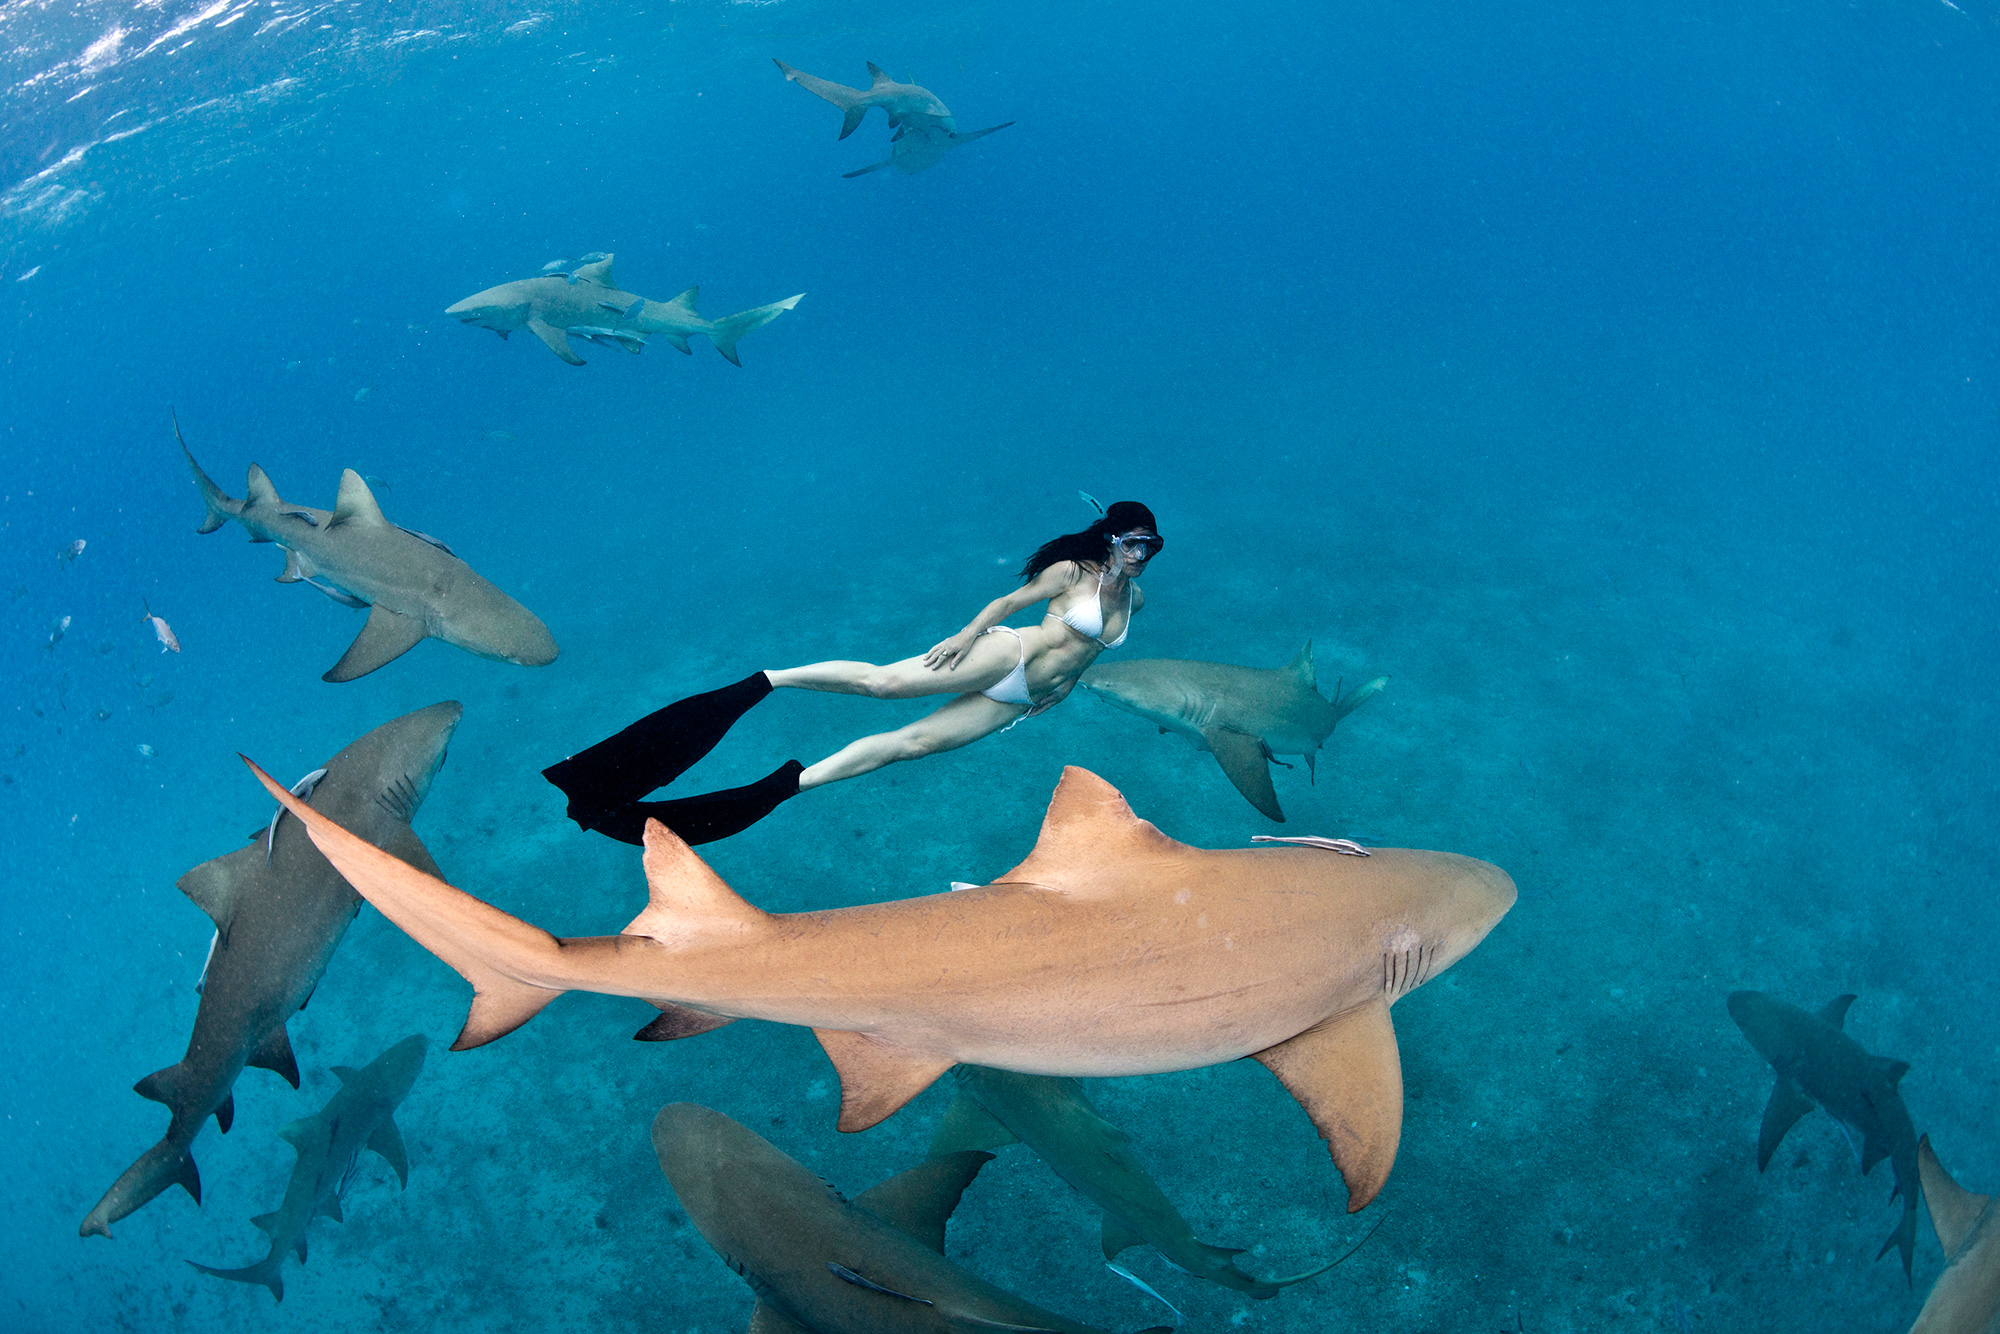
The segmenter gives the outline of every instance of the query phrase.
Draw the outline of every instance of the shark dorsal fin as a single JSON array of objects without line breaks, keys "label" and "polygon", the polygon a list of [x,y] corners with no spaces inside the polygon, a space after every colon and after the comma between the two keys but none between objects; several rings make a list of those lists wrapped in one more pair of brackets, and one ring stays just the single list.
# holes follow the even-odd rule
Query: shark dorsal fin
[{"label": "shark dorsal fin", "polygon": [[[935,1157],[967,1149],[986,1150],[1018,1142],[1018,1137],[961,1087],[934,1132],[929,1152]],[[969,1067],[960,1066],[961,1073]]]},{"label": "shark dorsal fin", "polygon": [[887,73],[872,62],[866,62],[867,68],[871,76],[871,88],[894,82]]},{"label": "shark dorsal fin", "polygon": [[388,528],[388,523],[368,486],[359,473],[351,469],[345,469],[341,475],[334,512],[328,524],[329,528],[352,525]]},{"label": "shark dorsal fin", "polygon": [[1318,688],[1311,641],[1309,639],[1302,648],[1288,664],[1284,670],[1295,677],[1309,690],[1317,692]]},{"label": "shark dorsal fin", "polygon": [[643,868],[648,884],[648,905],[620,934],[647,937],[670,943],[719,930],[753,929],[764,924],[767,915],[743,899],[676,834],[659,821],[649,819],[645,826]]},{"label": "shark dorsal fin", "polygon": [[245,509],[257,506],[269,505],[275,509],[283,504],[274,485],[261,467],[254,462],[249,465],[246,480],[246,496],[243,503]]},{"label": "shark dorsal fin", "polygon": [[1969,1192],[1957,1184],[1942,1166],[1925,1136],[1919,1142],[1918,1161],[1922,1192],[1947,1260],[1953,1259],[1990,1203],[1992,1196]]},{"label": "shark dorsal fin", "polygon": [[993,1155],[979,1150],[961,1150],[936,1157],[883,1181],[857,1197],[853,1203],[912,1236],[942,1255],[947,1222],[967,1187]]},{"label": "shark dorsal fin", "polygon": [[1837,1029],[1844,1028],[1844,1020],[1850,1006],[1858,997],[1854,994],[1844,994],[1835,998],[1822,1008],[1817,1016]]},{"label": "shark dorsal fin", "polygon": [[616,283],[612,273],[613,255],[607,255],[600,260],[578,266],[574,271],[575,280],[592,282],[607,288],[616,288]]},{"label": "shark dorsal fin", "polygon": [[183,874],[176,882],[177,887],[212,919],[222,940],[226,943],[237,900],[242,893],[244,880],[262,863],[262,850],[252,846],[200,864]]},{"label": "shark dorsal fin", "polygon": [[993,883],[1028,883],[1068,893],[1086,892],[1093,869],[1114,863],[1157,859],[1185,853],[1188,849],[1134,814],[1118,789],[1094,773],[1078,766],[1066,766],[1051,800],[1034,849],[1025,861]]},{"label": "shark dorsal fin", "polygon": [[1909,1062],[1892,1058],[1873,1056],[1869,1059],[1893,1089],[1910,1070]]},{"label": "shark dorsal fin", "polygon": [[699,291],[698,285],[685,290],[664,304],[669,312],[699,319],[696,307]]}]

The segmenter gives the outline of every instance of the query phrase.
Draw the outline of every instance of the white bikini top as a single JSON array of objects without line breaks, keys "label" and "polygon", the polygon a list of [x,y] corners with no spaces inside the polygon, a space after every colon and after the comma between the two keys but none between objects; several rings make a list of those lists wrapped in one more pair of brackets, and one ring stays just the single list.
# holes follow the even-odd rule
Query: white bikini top
[{"label": "white bikini top", "polygon": [[1096,642],[1104,649],[1114,649],[1122,645],[1129,633],[1132,597],[1130,584],[1127,585],[1126,608],[1127,617],[1126,626],[1115,640],[1107,642],[1101,638],[1106,623],[1101,601],[1105,578],[1100,573],[1096,595],[1075,604],[1057,618],[1072,629]]}]

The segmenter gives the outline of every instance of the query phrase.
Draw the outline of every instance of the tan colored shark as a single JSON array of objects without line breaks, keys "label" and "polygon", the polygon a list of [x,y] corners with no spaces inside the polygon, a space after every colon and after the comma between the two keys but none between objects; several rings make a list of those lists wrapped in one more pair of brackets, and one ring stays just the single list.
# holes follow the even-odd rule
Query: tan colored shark
[{"label": "tan colored shark", "polygon": [[2000,1215],[1991,1196],[1966,1191],[1943,1168],[1925,1136],[1919,1143],[1918,1162],[1923,1194],[1946,1259],[1946,1267],[1935,1282],[1909,1334],[1979,1334],[1992,1328],[2000,1307]]},{"label": "tan colored shark", "polygon": [[1338,682],[1331,701],[1319,693],[1310,640],[1284,669],[1262,669],[1188,660],[1137,660],[1093,665],[1080,679],[1078,685],[1111,705],[1153,721],[1162,733],[1175,732],[1189,739],[1197,750],[1210,751],[1235,786],[1259,811],[1274,821],[1285,822],[1268,767],[1278,755],[1301,754],[1316,781],[1316,753],[1340,722],[1387,684],[1389,677],[1379,677],[1344,695]]},{"label": "tan colored shark", "polygon": [[[184,1059],[141,1079],[134,1091],[167,1106],[172,1116],[164,1137],[121,1175],[83,1221],[80,1234],[110,1236],[110,1227],[174,1184],[182,1185],[199,1203],[200,1181],[189,1146],[211,1112],[225,1133],[233,1121],[232,1085],[245,1064],[275,1071],[297,1088],[298,1070],[285,1025],[308,999],[362,901],[282,810],[249,845],[188,870],[176,884],[213,919],[216,930]],[[461,704],[447,700],[372,729],[336,755],[286,798],[298,809],[330,812],[372,844],[430,872],[436,867],[409,823],[427,794],[462,714]]]},{"label": "tan colored shark", "polygon": [[699,1104],[679,1103],[662,1108],[653,1122],[652,1139],[659,1165],[693,1224],[729,1268],[743,1278],[759,1298],[748,1325],[751,1334],[1100,1334],[1094,1328],[1050,1313],[974,1276],[944,1257],[946,1225],[963,1192],[992,1155],[969,1150],[937,1157],[887,1180],[849,1202],[807,1168],[738,1122]]},{"label": "tan colored shark", "polygon": [[913,84],[898,83],[872,62],[866,62],[872,85],[866,90],[851,88],[800,71],[774,58],[774,62],[788,80],[841,109],[845,113],[838,139],[845,139],[858,128],[870,107],[882,107],[892,129],[909,126],[933,127],[949,133],[956,126],[950,110],[929,90]]},{"label": "tan colored shark", "polygon": [[689,336],[704,335],[727,361],[742,366],[735,347],[740,338],[796,306],[804,294],[713,320],[698,316],[695,305],[700,289],[691,286],[670,301],[653,301],[619,289],[612,271],[613,255],[597,254],[571,267],[566,260],[553,262],[541,276],[504,283],[457,302],[444,312],[466,324],[493,330],[503,338],[523,327],[534,333],[562,360],[577,367],[586,363],[571,347],[572,336],[638,354],[651,336],[661,336],[684,354],[692,354]]},{"label": "tan colored shark", "polygon": [[906,174],[916,174],[937,164],[952,149],[1009,127],[1015,123],[1010,121],[973,132],[959,133],[932,126],[905,125],[897,129],[893,137],[890,157],[865,167],[842,174],[844,179],[851,179],[893,166]]},{"label": "tan colored shark", "polygon": [[174,429],[207,510],[197,533],[213,533],[232,518],[244,527],[253,543],[276,543],[287,555],[278,583],[306,582],[342,605],[370,610],[364,628],[323,680],[344,683],[377,670],[431,636],[480,656],[528,666],[548,665],[560,652],[546,626],[531,612],[480,575],[437,538],[388,522],[363,477],[350,468],[342,472],[335,508],[327,511],[282,501],[267,475],[255,462],[249,465],[245,499],[228,498],[196,463],[176,424]]},{"label": "tan colored shark", "polygon": [[1328,1144],[1357,1210],[1386,1182],[1400,1137],[1403,1081],[1389,1006],[1470,952],[1515,902],[1516,888],[1501,869],[1450,853],[1381,849],[1361,858],[1296,845],[1213,852],[1181,844],[1135,816],[1116,789],[1082,768],[1065,769],[1030,857],[991,884],[928,897],[798,914],[767,914],[738,896],[678,837],[654,820],[644,830],[648,905],[620,935],[559,939],[396,859],[306,806],[252,763],[251,768],[365,898],[474,985],[472,1008],[454,1049],[476,1046],[513,1031],[567,989],[644,998],[663,1012],[643,1037],[687,1037],[745,1017],[812,1027],[841,1077],[840,1130],[863,1130],[892,1114],[954,1064],[971,1063],[1032,1074],[1103,1076],[1186,1070],[1254,1055],[1293,1093]]}]

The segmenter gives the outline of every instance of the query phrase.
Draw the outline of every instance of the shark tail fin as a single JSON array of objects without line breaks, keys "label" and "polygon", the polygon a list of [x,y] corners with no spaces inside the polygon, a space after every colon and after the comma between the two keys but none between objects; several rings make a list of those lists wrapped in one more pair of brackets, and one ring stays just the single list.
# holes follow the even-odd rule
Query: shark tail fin
[{"label": "shark tail fin", "polygon": [[1899,1250],[1905,1271],[1907,1283],[1913,1284],[1913,1257],[1917,1220],[1916,1199],[1907,1200],[1903,1215],[1898,1225],[1884,1242],[1876,1257],[1878,1261],[1893,1248]]},{"label": "shark tail fin", "polygon": [[283,1285],[280,1273],[283,1260],[282,1250],[274,1250],[266,1259],[254,1265],[237,1269],[223,1269],[206,1266],[190,1260],[190,1265],[203,1273],[234,1281],[250,1283],[260,1283],[268,1287],[277,1301],[283,1302]]},{"label": "shark tail fin", "polygon": [[99,1235],[110,1238],[110,1225],[137,1210],[172,1185],[180,1184],[199,1205],[201,1192],[199,1176],[191,1153],[164,1138],[146,1152],[119,1177],[86,1217],[79,1229],[80,1236]]},{"label": "shark tail fin", "polygon": [[845,114],[839,138],[844,139],[850,136],[863,120],[867,109],[865,104],[857,105],[865,95],[861,90],[851,88],[805,73],[774,58],[774,62],[788,80],[796,83],[806,90],[842,109]]},{"label": "shark tail fin", "polygon": [[709,335],[717,351],[731,363],[740,367],[741,363],[736,352],[736,343],[744,335],[771,321],[781,314],[794,308],[805,294],[801,293],[786,299],[717,319]]},{"label": "shark tail fin", "polygon": [[200,467],[195,460],[180,431],[176,417],[173,422],[174,436],[182,449],[205,507],[205,516],[196,531],[204,535],[218,530],[231,518],[238,517],[243,503],[227,496]]},{"label": "shark tail fin", "polygon": [[1338,694],[1332,702],[1338,720],[1347,716],[1387,685],[1390,679],[1387,675],[1372,680],[1343,695]]}]

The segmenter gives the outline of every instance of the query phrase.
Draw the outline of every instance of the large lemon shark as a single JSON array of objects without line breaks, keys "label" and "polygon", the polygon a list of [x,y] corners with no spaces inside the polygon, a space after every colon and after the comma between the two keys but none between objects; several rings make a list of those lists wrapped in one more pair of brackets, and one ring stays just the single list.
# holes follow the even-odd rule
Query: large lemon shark
[{"label": "large lemon shark", "polygon": [[1996,1314],[2000,1314],[2000,1210],[1993,1206],[1993,1196],[1966,1191],[1943,1168],[1925,1136],[1919,1143],[1918,1160],[1923,1193],[1946,1260],[1946,1267],[1936,1280],[1909,1334],[1980,1334],[1993,1327]]},{"label": "large lemon shark", "polygon": [[555,260],[539,276],[500,284],[457,302],[444,312],[464,323],[493,330],[503,338],[524,327],[541,339],[558,358],[577,367],[586,363],[570,346],[573,335],[637,354],[652,335],[662,337],[684,354],[691,354],[690,335],[706,336],[725,359],[740,367],[736,344],[741,337],[796,306],[804,294],[713,320],[703,319],[696,310],[699,287],[690,287],[669,301],[654,301],[619,289],[612,271],[614,255],[596,254],[577,264]]},{"label": "large lemon shark", "polygon": [[253,543],[276,543],[287,555],[278,583],[306,582],[342,605],[370,610],[362,631],[322,680],[345,683],[379,669],[430,636],[480,656],[528,666],[548,665],[560,652],[547,627],[532,612],[480,575],[437,538],[388,522],[363,477],[350,468],[342,472],[334,510],[328,511],[283,501],[265,472],[254,461],[248,468],[245,499],[228,498],[197,464],[176,423],[174,429],[207,511],[197,533],[213,533],[232,518],[244,527]]},{"label": "large lemon shark", "polygon": [[845,114],[838,138],[845,140],[861,124],[869,108],[881,106],[892,128],[934,128],[948,133],[956,129],[951,111],[929,90],[913,84],[898,83],[872,62],[866,62],[872,85],[866,90],[847,87],[800,71],[774,58],[774,62],[788,80],[841,109]]},{"label": "large lemon shark", "polygon": [[1162,732],[1184,735],[1198,750],[1210,751],[1241,794],[1266,817],[1281,823],[1286,820],[1274,789],[1269,765],[1277,755],[1300,754],[1316,780],[1316,753],[1339,723],[1388,683],[1381,676],[1344,695],[1338,682],[1331,701],[1319,693],[1310,640],[1286,667],[1273,670],[1199,661],[1159,659],[1094,664],[1079,680],[1079,686],[1114,706],[1152,721]]},{"label": "large lemon shark", "polygon": [[556,938],[394,857],[309,807],[245,759],[361,895],[474,985],[474,1001],[454,1049],[474,1047],[513,1031],[567,989],[641,997],[662,1011],[639,1037],[657,1040],[691,1036],[745,1017],[812,1027],[841,1078],[840,1130],[858,1131],[879,1123],[959,1062],[1043,1075],[1112,1076],[1187,1070],[1253,1055],[1280,1079],[1327,1141],[1356,1211],[1373,1199],[1387,1179],[1400,1139],[1403,1079],[1389,1007],[1470,952],[1515,902],[1515,884],[1499,867],[1455,854],[1382,848],[1362,857],[1300,846],[1214,851],[1182,845],[1135,815],[1115,788],[1082,768],[1066,767],[1029,858],[991,883],[927,897],[797,914],[768,914],[739,897],[679,838],[655,820],[644,828],[648,904],[620,935]]}]

